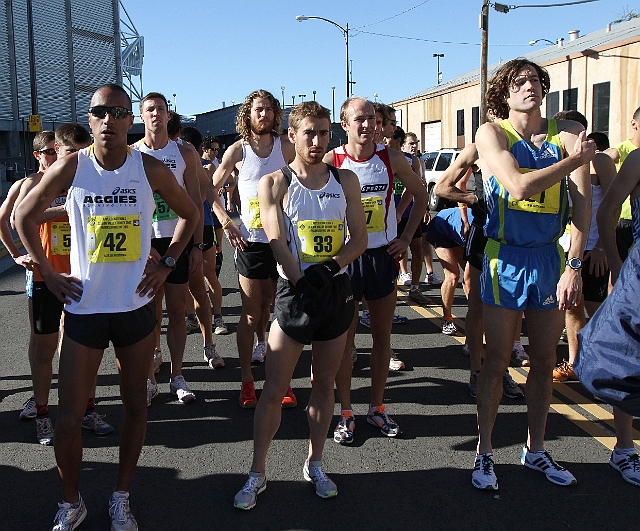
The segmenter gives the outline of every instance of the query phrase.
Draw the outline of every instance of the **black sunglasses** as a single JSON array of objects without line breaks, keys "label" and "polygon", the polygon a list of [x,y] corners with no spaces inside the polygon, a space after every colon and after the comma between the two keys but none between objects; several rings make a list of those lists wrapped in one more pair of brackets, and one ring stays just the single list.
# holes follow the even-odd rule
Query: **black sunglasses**
[{"label": "black sunglasses", "polygon": [[89,108],[88,112],[94,116],[100,119],[104,119],[108,113],[112,118],[117,119],[124,118],[129,116],[133,116],[133,112],[123,107],[117,106],[113,107],[105,106],[94,106]]},{"label": "black sunglasses", "polygon": [[42,149],[37,151],[37,153],[51,156],[56,154],[57,153],[55,149],[53,148],[45,148],[47,149]]}]

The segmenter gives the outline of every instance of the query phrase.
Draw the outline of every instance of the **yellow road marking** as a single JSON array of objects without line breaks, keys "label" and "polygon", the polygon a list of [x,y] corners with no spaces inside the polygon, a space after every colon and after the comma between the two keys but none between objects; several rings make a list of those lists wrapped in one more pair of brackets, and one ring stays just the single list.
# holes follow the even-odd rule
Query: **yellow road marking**
[{"label": "yellow road marking", "polygon": [[[552,396],[550,408],[566,418],[588,434],[601,444],[610,450],[614,448],[616,438],[592,420],[574,409],[571,405],[565,403]],[[613,420],[613,414],[603,407],[591,401],[565,384],[556,382],[553,387],[554,391],[562,395],[574,405],[582,409],[600,421],[610,426],[615,434],[615,426]],[[440,327],[443,312],[440,306],[422,306],[409,299],[407,290],[397,289],[398,302],[402,302],[424,317]],[[526,384],[529,369],[524,367],[520,369],[509,368],[509,371],[514,380],[521,385]],[[465,326],[464,321],[454,315],[454,322],[460,333],[464,334]],[[640,431],[633,429],[632,431],[635,444],[640,445]],[[465,344],[467,338],[463,335],[450,336],[461,344]]]}]

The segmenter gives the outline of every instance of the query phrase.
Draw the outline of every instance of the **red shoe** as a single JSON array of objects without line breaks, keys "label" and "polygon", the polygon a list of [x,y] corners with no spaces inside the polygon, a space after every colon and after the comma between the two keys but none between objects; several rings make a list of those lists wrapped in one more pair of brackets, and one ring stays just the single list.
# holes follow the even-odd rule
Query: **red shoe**
[{"label": "red shoe", "polygon": [[293,392],[292,388],[288,387],[287,391],[282,401],[282,408],[292,408],[297,406],[297,399]]},{"label": "red shoe", "polygon": [[249,380],[242,385],[241,394],[239,399],[239,403],[242,408],[255,408],[257,404],[257,398],[255,393],[254,382]]}]

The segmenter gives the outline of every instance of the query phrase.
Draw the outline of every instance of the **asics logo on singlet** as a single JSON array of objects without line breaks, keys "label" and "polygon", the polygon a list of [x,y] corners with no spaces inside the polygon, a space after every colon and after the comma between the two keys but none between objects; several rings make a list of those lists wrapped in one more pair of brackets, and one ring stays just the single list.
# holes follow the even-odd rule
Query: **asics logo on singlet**
[{"label": "asics logo on singlet", "polygon": [[112,191],[112,195],[115,195],[119,193],[122,194],[134,194],[136,193],[136,189],[122,189],[118,187],[117,187]]},{"label": "asics logo on singlet", "polygon": [[94,196],[89,195],[84,197],[83,203],[84,205],[93,204],[135,204],[137,201],[137,197],[134,195],[116,195]]},{"label": "asics logo on singlet", "polygon": [[342,194],[326,192],[323,192],[319,194],[319,198],[321,199],[326,197],[327,198],[340,198]]},{"label": "asics logo on singlet", "polygon": [[163,157],[162,161],[165,165],[171,169],[177,169],[177,164],[176,159],[171,159],[167,157]]},{"label": "asics logo on singlet", "polygon": [[551,150],[552,149],[548,147],[542,152],[541,152],[538,158],[541,159],[556,158],[556,157],[555,153]]},{"label": "asics logo on singlet", "polygon": [[66,202],[66,196],[59,196],[51,203],[50,207],[64,206]]},{"label": "asics logo on singlet", "polygon": [[376,192],[382,192],[387,190],[388,184],[389,183],[386,183],[382,184],[378,184],[368,185],[362,186],[361,193]]}]

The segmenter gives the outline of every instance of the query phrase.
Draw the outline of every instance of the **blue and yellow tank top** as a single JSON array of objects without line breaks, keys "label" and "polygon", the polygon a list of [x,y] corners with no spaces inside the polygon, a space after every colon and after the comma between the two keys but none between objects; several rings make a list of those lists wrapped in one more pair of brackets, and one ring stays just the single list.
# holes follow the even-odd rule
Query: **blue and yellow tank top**
[{"label": "blue and yellow tank top", "polygon": [[[542,192],[524,200],[518,200],[512,197],[503,185],[492,175],[489,179],[484,181],[484,188],[487,205],[487,220],[484,228],[487,236],[501,243],[524,247],[540,247],[557,241],[564,232],[567,224],[569,212],[566,187],[563,180]],[[508,121],[504,120],[499,123],[508,138],[509,149],[516,159],[522,174],[548,167],[563,159],[563,151],[556,120],[547,119],[547,135],[539,150],[524,141]]]}]

